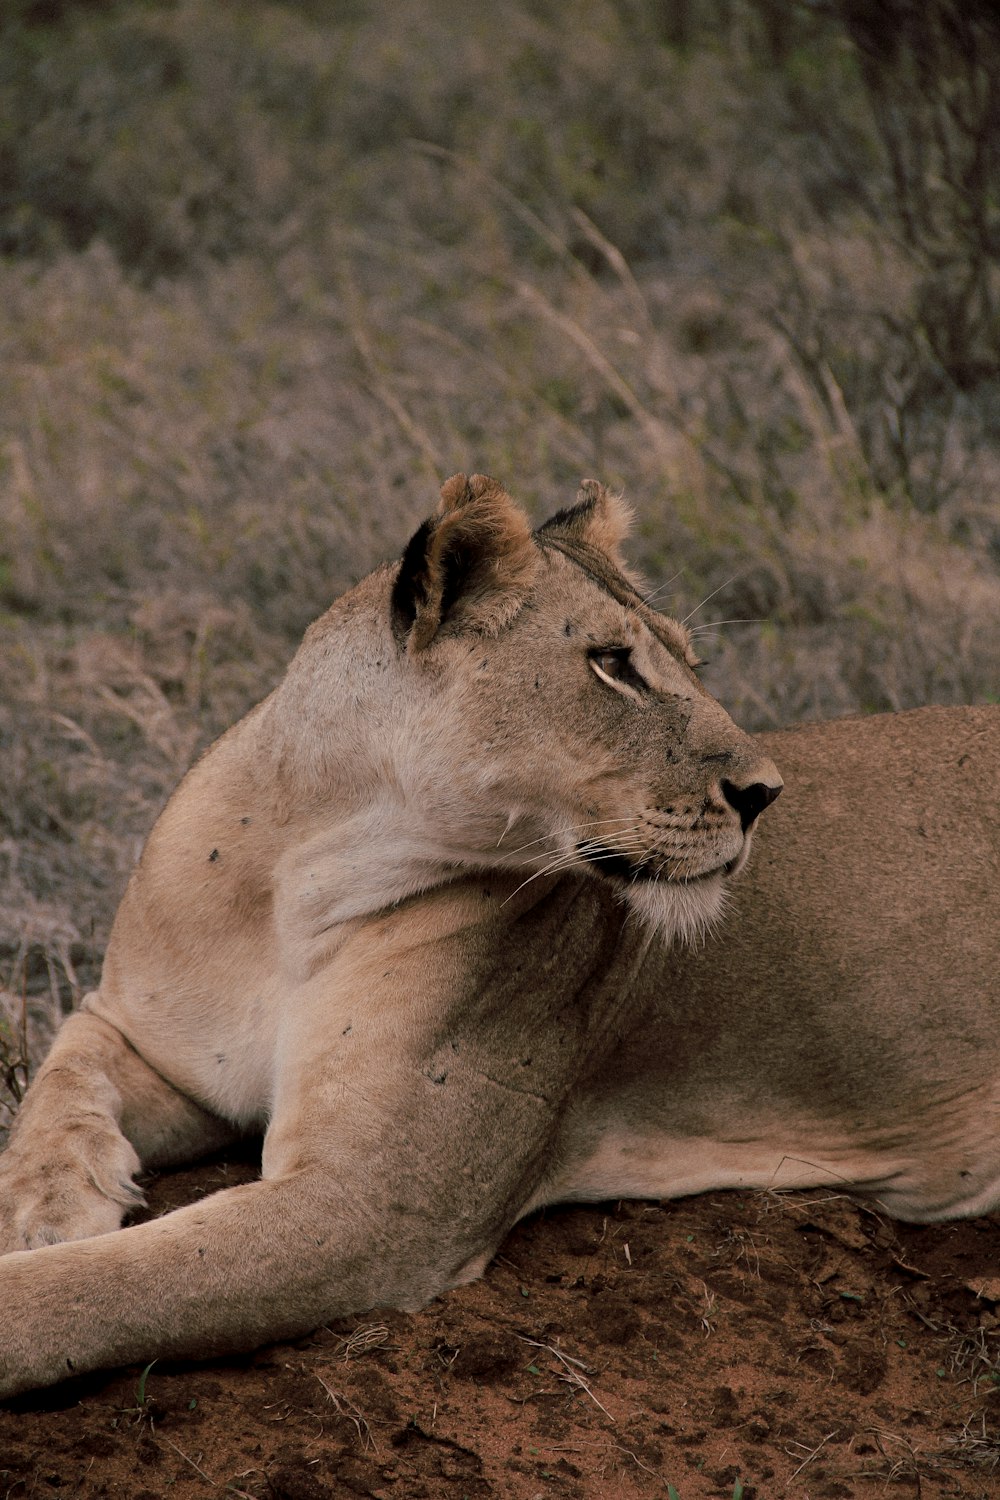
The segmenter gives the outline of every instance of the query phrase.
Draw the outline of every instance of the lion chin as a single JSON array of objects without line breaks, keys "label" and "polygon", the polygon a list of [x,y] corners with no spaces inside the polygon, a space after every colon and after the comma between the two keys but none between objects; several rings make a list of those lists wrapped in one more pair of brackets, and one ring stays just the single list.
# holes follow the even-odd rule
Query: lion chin
[{"label": "lion chin", "polygon": [[689,882],[661,880],[638,881],[622,887],[618,896],[642,924],[651,930],[651,934],[668,943],[697,944],[705,939],[723,915],[726,903],[726,876],[721,871]]}]

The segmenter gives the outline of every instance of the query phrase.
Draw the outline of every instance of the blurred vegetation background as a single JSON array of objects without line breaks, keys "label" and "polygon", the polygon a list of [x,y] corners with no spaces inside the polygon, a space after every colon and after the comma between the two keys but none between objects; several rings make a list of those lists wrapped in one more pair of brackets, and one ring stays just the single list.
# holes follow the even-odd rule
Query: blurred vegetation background
[{"label": "blurred vegetation background", "polygon": [[274,683],[306,623],[377,561],[397,553],[451,471],[482,470],[500,477],[540,521],[590,474],[624,490],[639,515],[633,551],[666,609],[697,622],[713,689],[748,728],[925,703],[991,700],[1000,688],[1000,24],[993,0],[462,0],[241,0],[5,0],[0,35],[0,970],[6,1005],[8,1092],[20,1087],[18,1047],[94,981],[116,902],[153,817],[194,754]]}]

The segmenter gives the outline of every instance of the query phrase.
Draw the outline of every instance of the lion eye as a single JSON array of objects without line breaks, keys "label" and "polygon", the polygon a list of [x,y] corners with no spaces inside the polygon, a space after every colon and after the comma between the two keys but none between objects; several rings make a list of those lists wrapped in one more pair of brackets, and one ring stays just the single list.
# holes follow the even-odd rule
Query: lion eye
[{"label": "lion eye", "polygon": [[590,662],[597,675],[611,683],[621,683],[637,690],[644,690],[647,685],[644,680],[632,665],[630,647],[597,649],[589,653]]},{"label": "lion eye", "polygon": [[611,651],[606,650],[592,653],[591,660],[600,670],[604,675],[616,680],[620,679],[624,674],[627,663],[627,652]]}]

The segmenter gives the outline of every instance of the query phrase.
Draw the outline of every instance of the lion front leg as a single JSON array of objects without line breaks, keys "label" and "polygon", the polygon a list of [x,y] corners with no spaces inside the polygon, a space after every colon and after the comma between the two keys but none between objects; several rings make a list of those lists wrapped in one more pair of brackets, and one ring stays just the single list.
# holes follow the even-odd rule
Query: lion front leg
[{"label": "lion front leg", "polygon": [[127,1212],[144,1201],[133,1180],[140,1167],[184,1159],[232,1139],[233,1129],[186,1099],[147,1066],[112,1025],[85,1011],[65,1021],[19,1112],[6,1150],[0,1157],[0,1254],[37,1248],[117,1230]]},{"label": "lion front leg", "polygon": [[427,1233],[422,1221],[392,1215],[377,1177],[355,1176],[338,1184],[325,1166],[228,1189],[158,1219],[93,1238],[0,1257],[0,1400],[86,1371],[165,1357],[206,1357],[249,1349],[263,1342],[300,1335],[330,1319],[382,1305],[417,1307],[454,1282],[457,1263],[468,1256]]},{"label": "lion front leg", "polygon": [[109,1234],[0,1258],[0,1398],[53,1383],[79,1372],[165,1356],[205,1355],[248,1347],[265,1338],[301,1332],[321,1320],[331,1294],[324,1274],[316,1275],[316,1249],[323,1236],[286,1185],[260,1182],[214,1195],[202,1204],[173,1212],[160,1219]]},{"label": "lion front leg", "polygon": [[308,1332],[327,1320],[385,1306],[414,1309],[481,1269],[535,1188],[548,1138],[548,1109],[539,1096],[508,1089],[481,1065],[474,1046],[447,1042],[447,1075],[434,1037],[431,1051],[393,1059],[362,1044],[355,1069],[345,1065],[323,1069],[302,1098],[297,1088],[267,1134],[262,1180],[222,1191],[158,1219],[74,1242],[0,1257],[0,1398],[94,1369],[167,1357],[209,1357]]}]

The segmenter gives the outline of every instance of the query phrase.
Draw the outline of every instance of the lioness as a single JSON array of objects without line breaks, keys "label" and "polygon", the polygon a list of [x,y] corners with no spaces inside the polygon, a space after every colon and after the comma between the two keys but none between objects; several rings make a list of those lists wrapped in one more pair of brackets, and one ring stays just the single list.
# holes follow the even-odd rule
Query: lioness
[{"label": "lioness", "polygon": [[[1000,714],[995,710],[926,711],[748,740],[699,685],[686,631],[645,604],[620,557],[623,508],[597,484],[537,532],[493,480],[455,476],[397,565],[376,571],[311,627],[282,684],[192,768],[155,826],[116,919],[100,987],[65,1024],[26,1099],[0,1170],[0,1298],[0,1393],[9,1394],[105,1364],[236,1351],[381,1304],[411,1309],[480,1272],[517,1218],[552,1200],[688,1193],[711,1187],[838,1184],[913,1220],[980,1212],[1000,1201],[997,1019],[989,997],[1000,962],[995,920]],[[138,1169],[185,1160],[255,1129],[265,1132],[261,1180],[123,1230]],[[755,821],[781,790],[772,747],[789,777],[789,790],[762,824],[762,849],[739,882]]]}]

